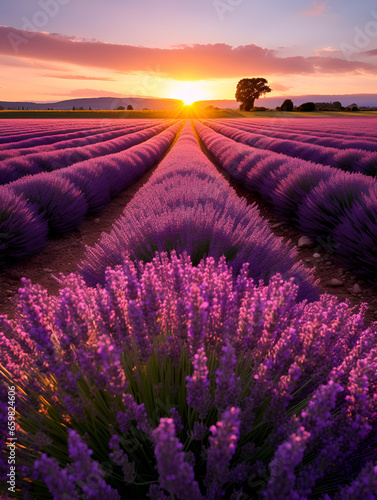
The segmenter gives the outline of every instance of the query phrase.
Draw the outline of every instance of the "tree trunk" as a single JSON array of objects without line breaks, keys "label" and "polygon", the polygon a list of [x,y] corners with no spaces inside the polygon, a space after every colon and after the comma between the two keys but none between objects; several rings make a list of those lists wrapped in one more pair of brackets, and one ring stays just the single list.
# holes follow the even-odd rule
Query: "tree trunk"
[{"label": "tree trunk", "polygon": [[254,108],[254,103],[255,99],[250,99],[244,103],[244,111],[249,111]]}]

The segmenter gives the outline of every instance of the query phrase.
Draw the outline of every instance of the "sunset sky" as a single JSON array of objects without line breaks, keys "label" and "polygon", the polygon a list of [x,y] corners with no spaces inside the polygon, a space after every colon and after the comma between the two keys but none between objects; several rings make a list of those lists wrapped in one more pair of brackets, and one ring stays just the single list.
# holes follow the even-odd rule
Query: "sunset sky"
[{"label": "sunset sky", "polygon": [[77,97],[124,96],[145,96],[205,99],[233,99],[238,79],[248,77],[266,77],[273,89],[272,97],[280,95],[377,93],[377,5],[375,0],[318,0],[265,0],[261,3],[254,0],[106,0],[14,0],[1,2],[0,35],[0,100],[15,101],[55,101]]}]

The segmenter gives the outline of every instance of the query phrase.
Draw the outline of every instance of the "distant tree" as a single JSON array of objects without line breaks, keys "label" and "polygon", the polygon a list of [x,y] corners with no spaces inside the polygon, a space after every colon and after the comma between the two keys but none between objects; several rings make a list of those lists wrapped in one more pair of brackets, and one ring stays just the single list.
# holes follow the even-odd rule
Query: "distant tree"
[{"label": "distant tree", "polygon": [[0,105],[0,110],[4,110],[5,109],[1,106]]},{"label": "distant tree", "polygon": [[22,110],[24,110],[24,106],[22,106]]},{"label": "distant tree", "polygon": [[272,91],[272,89],[268,85],[268,81],[264,78],[244,78],[239,81],[237,85],[235,97],[237,101],[241,103],[240,106],[240,110],[249,111],[254,107],[254,101],[263,95]]},{"label": "distant tree", "polygon": [[84,107],[79,107],[79,110],[84,110]]},{"label": "distant tree", "polygon": [[150,109],[146,107],[141,110],[145,111],[149,111]]},{"label": "distant tree", "polygon": [[89,110],[92,110],[91,106],[89,106]]},{"label": "distant tree", "polygon": [[281,111],[284,111],[289,112],[293,111],[294,105],[292,100],[288,99],[286,99],[281,106]]},{"label": "distant tree", "polygon": [[316,107],[314,102],[306,102],[302,104],[296,108],[300,111],[310,112],[315,111]]},{"label": "distant tree", "polygon": [[115,108],[115,110],[120,110],[118,111],[125,110],[125,107],[123,106],[117,106],[119,107]]},{"label": "distant tree", "polygon": [[76,110],[76,108],[77,107],[73,106],[72,110]]},{"label": "distant tree", "polygon": [[129,104],[127,107],[127,110],[133,110],[134,109],[132,105]]},{"label": "distant tree", "polygon": [[352,109],[352,111],[359,111],[359,108],[357,106],[353,106]]},{"label": "distant tree", "polygon": [[333,102],[333,107],[334,109],[338,109],[338,110],[342,108],[342,106],[341,102],[337,101]]}]

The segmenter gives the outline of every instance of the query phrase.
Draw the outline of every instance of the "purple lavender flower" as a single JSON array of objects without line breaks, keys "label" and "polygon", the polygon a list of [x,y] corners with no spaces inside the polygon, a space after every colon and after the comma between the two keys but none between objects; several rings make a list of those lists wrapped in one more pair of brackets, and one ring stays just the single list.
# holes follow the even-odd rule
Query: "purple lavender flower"
[{"label": "purple lavender flower", "polygon": [[209,389],[210,383],[208,379],[207,357],[206,356],[204,347],[200,347],[194,357],[193,363],[194,369],[193,376],[186,376],[187,398],[187,402],[190,407],[198,410],[201,419],[205,418],[211,405]]},{"label": "purple lavender flower", "polygon": [[173,418],[175,429],[176,433],[179,434],[184,428],[181,418],[178,411],[173,407],[170,409],[171,418]]},{"label": "purple lavender flower", "polygon": [[121,353],[112,342],[110,338],[105,335],[101,335],[96,343],[96,352],[95,357],[97,361],[102,367],[102,373],[108,390],[116,394],[122,394],[127,389],[128,383],[126,379],[121,361]]},{"label": "purple lavender flower", "polygon": [[120,466],[122,468],[123,478],[124,482],[128,483],[132,483],[136,476],[134,463],[130,463],[127,455],[120,447],[120,440],[118,435],[114,434],[110,439],[109,446],[112,451],[109,455],[116,465]]},{"label": "purple lavender flower", "polygon": [[199,441],[203,440],[203,439],[205,435],[208,430],[208,428],[203,422],[199,422],[195,421],[194,424],[192,432],[189,434],[190,438],[190,439]]},{"label": "purple lavender flower", "polygon": [[306,431],[304,427],[300,427],[297,432],[291,435],[287,441],[279,446],[275,453],[274,457],[270,463],[270,478],[264,496],[265,500],[275,500],[279,498],[300,500],[301,498],[295,490],[295,468],[302,460],[306,447],[307,440],[310,438],[310,433]]},{"label": "purple lavender flower", "polygon": [[124,404],[126,408],[126,412],[120,411],[117,414],[117,418],[122,434],[130,429],[131,421],[135,420],[137,424],[137,428],[141,429],[144,432],[148,435],[150,435],[152,431],[148,418],[144,403],[138,405],[131,394],[123,394],[122,399]]},{"label": "purple lavender flower", "polygon": [[67,468],[65,469],[60,468],[59,463],[55,458],[47,457],[47,455],[43,453],[40,459],[34,462],[34,479],[41,479],[45,483],[53,497],[57,499],[68,498],[75,500],[79,500],[79,495],[77,491],[76,480],[75,473]]},{"label": "purple lavender flower", "polygon": [[352,482],[350,486],[342,488],[340,493],[337,494],[335,498],[337,500],[375,500],[376,496],[377,488],[377,464],[373,464],[372,461],[365,465],[365,466],[356,479]]},{"label": "purple lavender flower", "polygon": [[240,392],[240,377],[235,378],[235,372],[236,360],[235,351],[229,341],[223,347],[223,355],[221,358],[221,362],[220,367],[216,371],[215,405],[220,413],[229,407],[236,405]]},{"label": "purple lavender flower", "polygon": [[175,436],[175,430],[173,418],[161,418],[159,426],[153,431],[152,435],[155,446],[155,453],[159,475],[159,482],[161,487],[166,490],[172,495],[176,495],[181,500],[200,500],[203,498],[200,492],[199,486],[195,479],[194,471],[191,465],[185,461],[185,454],[183,451],[183,446]]},{"label": "purple lavender flower", "polygon": [[86,498],[93,500],[100,500],[104,498],[108,498],[112,500],[117,500],[121,498],[117,492],[107,485],[104,479],[104,472],[100,467],[98,462],[91,459],[93,453],[81,439],[78,433],[72,429],[68,429],[68,445],[69,455],[73,462],[70,468],[74,473],[74,480],[81,489]]},{"label": "purple lavender flower", "polygon": [[235,452],[239,438],[240,420],[240,408],[232,407],[224,412],[221,420],[209,428],[212,434],[209,438],[210,446],[208,450],[207,471],[205,482],[207,489],[207,496],[208,500],[215,500],[222,497],[224,494],[222,487],[226,480],[229,464]]}]

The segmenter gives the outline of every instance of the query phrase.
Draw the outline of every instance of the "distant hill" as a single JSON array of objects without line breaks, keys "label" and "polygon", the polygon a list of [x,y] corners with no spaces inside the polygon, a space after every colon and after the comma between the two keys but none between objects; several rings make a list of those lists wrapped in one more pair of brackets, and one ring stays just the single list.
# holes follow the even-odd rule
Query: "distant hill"
[{"label": "distant hill", "polygon": [[[318,102],[329,102],[340,101],[343,106],[348,106],[351,104],[355,103],[359,106],[377,107],[377,94],[349,94],[345,95],[309,95],[297,96],[263,97],[259,99],[255,102],[255,106],[263,106],[272,109],[274,109],[282,104],[285,99],[291,99],[296,107],[297,106],[307,101]],[[207,100],[205,101],[198,101],[197,105],[204,107],[210,105],[221,108],[238,109],[239,105],[235,100]]]},{"label": "distant hill", "polygon": [[65,100],[57,102],[46,103],[24,102],[14,102],[0,101],[0,106],[6,109],[18,109],[39,110],[45,110],[53,108],[55,110],[70,110],[74,107],[77,109],[81,107],[87,110],[90,106],[94,110],[113,110],[120,106],[124,106],[127,110],[127,105],[132,105],[133,109],[138,110],[145,108],[153,110],[172,110],[176,109],[182,105],[182,101],[173,99],[148,98],[130,97],[118,98],[104,97],[98,98],[84,98]]},{"label": "distant hill", "polygon": [[[0,101],[0,106],[6,109],[15,109],[44,110],[53,108],[55,110],[70,110],[74,107],[77,109],[81,107],[87,110],[90,106],[94,110],[112,110],[123,105],[126,109],[129,104],[136,110],[142,110],[144,107],[152,110],[174,110],[182,106],[182,100],[147,97],[146,98],[136,97],[126,97],[122,98],[104,97],[98,98],[82,98],[65,100],[57,102],[44,103],[28,102],[16,102]],[[350,94],[346,95],[309,95],[297,96],[263,97],[254,102],[256,106],[262,106],[273,109],[282,104],[285,99],[292,99],[295,107],[307,101],[320,102],[329,102],[340,101],[345,107],[355,103],[359,106],[377,107],[377,94]],[[239,105],[235,100],[207,100],[203,101],[199,101],[195,104],[200,107],[205,107],[210,105],[224,109],[238,109]]]}]

